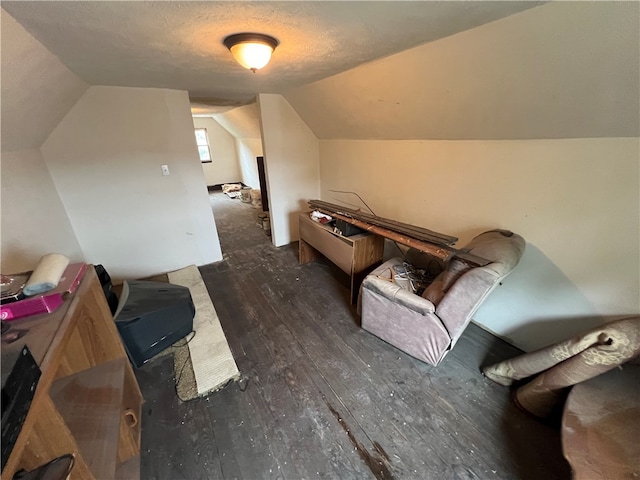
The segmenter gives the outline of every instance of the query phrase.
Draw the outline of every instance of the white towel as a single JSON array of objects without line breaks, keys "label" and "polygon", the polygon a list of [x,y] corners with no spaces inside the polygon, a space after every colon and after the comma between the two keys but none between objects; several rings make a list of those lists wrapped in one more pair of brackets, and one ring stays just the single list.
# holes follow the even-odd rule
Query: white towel
[{"label": "white towel", "polygon": [[69,259],[65,256],[60,254],[53,253],[42,256],[38,265],[29,278],[22,292],[27,296],[31,296],[43,293],[53,289],[57,286],[65,270],[69,263]]}]

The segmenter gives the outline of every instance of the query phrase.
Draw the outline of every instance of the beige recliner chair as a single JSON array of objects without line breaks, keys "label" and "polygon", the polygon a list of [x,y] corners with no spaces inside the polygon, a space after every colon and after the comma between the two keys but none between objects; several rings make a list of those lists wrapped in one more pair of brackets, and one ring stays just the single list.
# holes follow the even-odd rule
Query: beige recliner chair
[{"label": "beige recliner chair", "polygon": [[362,328],[412,356],[433,365],[438,365],[455,344],[479,307],[499,282],[509,274],[519,261],[525,249],[525,241],[520,235],[504,230],[490,230],[479,235],[469,242],[462,250],[491,261],[487,265],[472,267],[459,258],[454,257],[444,265],[444,269],[424,291],[420,297],[393,280],[394,267],[403,265],[402,258],[394,258],[384,263],[365,278],[360,289],[360,307],[362,319]]}]

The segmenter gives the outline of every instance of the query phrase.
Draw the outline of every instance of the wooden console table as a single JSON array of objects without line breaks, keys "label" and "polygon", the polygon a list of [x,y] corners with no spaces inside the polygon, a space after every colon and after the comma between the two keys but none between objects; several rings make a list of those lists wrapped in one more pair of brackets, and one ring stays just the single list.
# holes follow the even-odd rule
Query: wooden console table
[{"label": "wooden console table", "polygon": [[360,285],[371,267],[377,266],[383,260],[384,238],[380,236],[368,233],[363,233],[347,237],[333,232],[332,228],[310,220],[308,212],[299,215],[299,264],[306,264],[316,259],[319,253],[324,255],[346,273],[350,275],[351,281],[351,302],[355,304],[357,300]]},{"label": "wooden console table", "polygon": [[30,471],[64,454],[73,453],[76,459],[70,479],[139,479],[140,424],[142,396],[94,269],[90,265],[77,291],[57,310],[50,314],[35,316],[12,322],[12,327],[30,331],[14,344],[2,345],[3,353],[13,348],[20,348],[26,343],[42,372],[28,413],[11,454],[1,474],[1,480],[11,480],[16,471],[23,469]]}]

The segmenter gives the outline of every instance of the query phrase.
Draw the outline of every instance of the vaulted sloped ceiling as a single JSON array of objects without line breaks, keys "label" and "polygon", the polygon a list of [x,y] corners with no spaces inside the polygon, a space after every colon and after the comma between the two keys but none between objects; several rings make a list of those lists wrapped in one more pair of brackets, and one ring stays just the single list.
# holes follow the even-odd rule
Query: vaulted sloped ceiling
[{"label": "vaulted sloped ceiling", "polygon": [[[144,2],[90,1],[19,1],[2,3],[2,7],[74,72],[92,85],[170,88],[190,91],[191,98],[202,98],[228,105],[230,101],[247,102],[259,93],[280,93],[349,69],[359,64],[480,25],[540,5],[535,1],[189,1]],[[244,31],[254,31],[274,35],[280,42],[269,65],[255,75],[238,65],[222,42],[227,35]]]},{"label": "vaulted sloped ceiling", "polygon": [[86,82],[73,73],[7,13],[0,8],[2,57],[1,82],[1,147],[3,152],[39,148],[49,134],[89,86]]},{"label": "vaulted sloped ceiling", "polygon": [[[318,2],[40,2],[2,2],[2,31],[2,150],[38,147],[89,84],[171,88],[187,90],[203,109],[216,113],[251,101],[257,93],[283,93],[319,138],[436,139],[503,139],[638,136],[640,3],[632,2]],[[236,64],[221,42],[225,35],[243,30],[256,30],[275,35],[281,42],[270,65],[254,75]]]},{"label": "vaulted sloped ceiling", "polygon": [[[82,1],[17,1],[2,3],[2,150],[10,150],[39,147],[48,135],[89,84],[187,90],[199,113],[215,114],[252,101],[258,93],[281,93],[387,55],[535,7],[544,2],[530,1],[401,1],[196,1],[137,2]],[[242,31],[256,31],[270,34],[281,40],[272,62],[255,75],[239,66],[222,43],[224,36]]]},{"label": "vaulted sloped ceiling", "polygon": [[252,103],[247,105],[222,113],[213,116],[213,118],[236,138],[261,138],[260,123],[260,116],[258,107],[256,103]]},{"label": "vaulted sloped ceiling", "polygon": [[523,139],[610,137],[640,137],[640,2],[553,2],[361,66],[288,92],[285,97],[320,139]]}]

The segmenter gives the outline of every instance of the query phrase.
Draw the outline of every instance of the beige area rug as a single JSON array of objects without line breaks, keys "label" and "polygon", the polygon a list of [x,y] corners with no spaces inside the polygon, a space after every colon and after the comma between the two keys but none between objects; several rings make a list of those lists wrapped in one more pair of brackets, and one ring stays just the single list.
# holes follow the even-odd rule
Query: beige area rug
[{"label": "beige area rug", "polygon": [[174,361],[177,393],[180,400],[186,401],[203,396],[221,388],[231,380],[237,380],[240,374],[228,344],[214,307],[203,280],[197,267],[193,265],[167,274],[169,283],[184,286],[189,288],[196,310],[193,325],[195,336],[188,335],[186,339],[193,338],[187,343],[183,339],[171,348],[174,354]]}]

